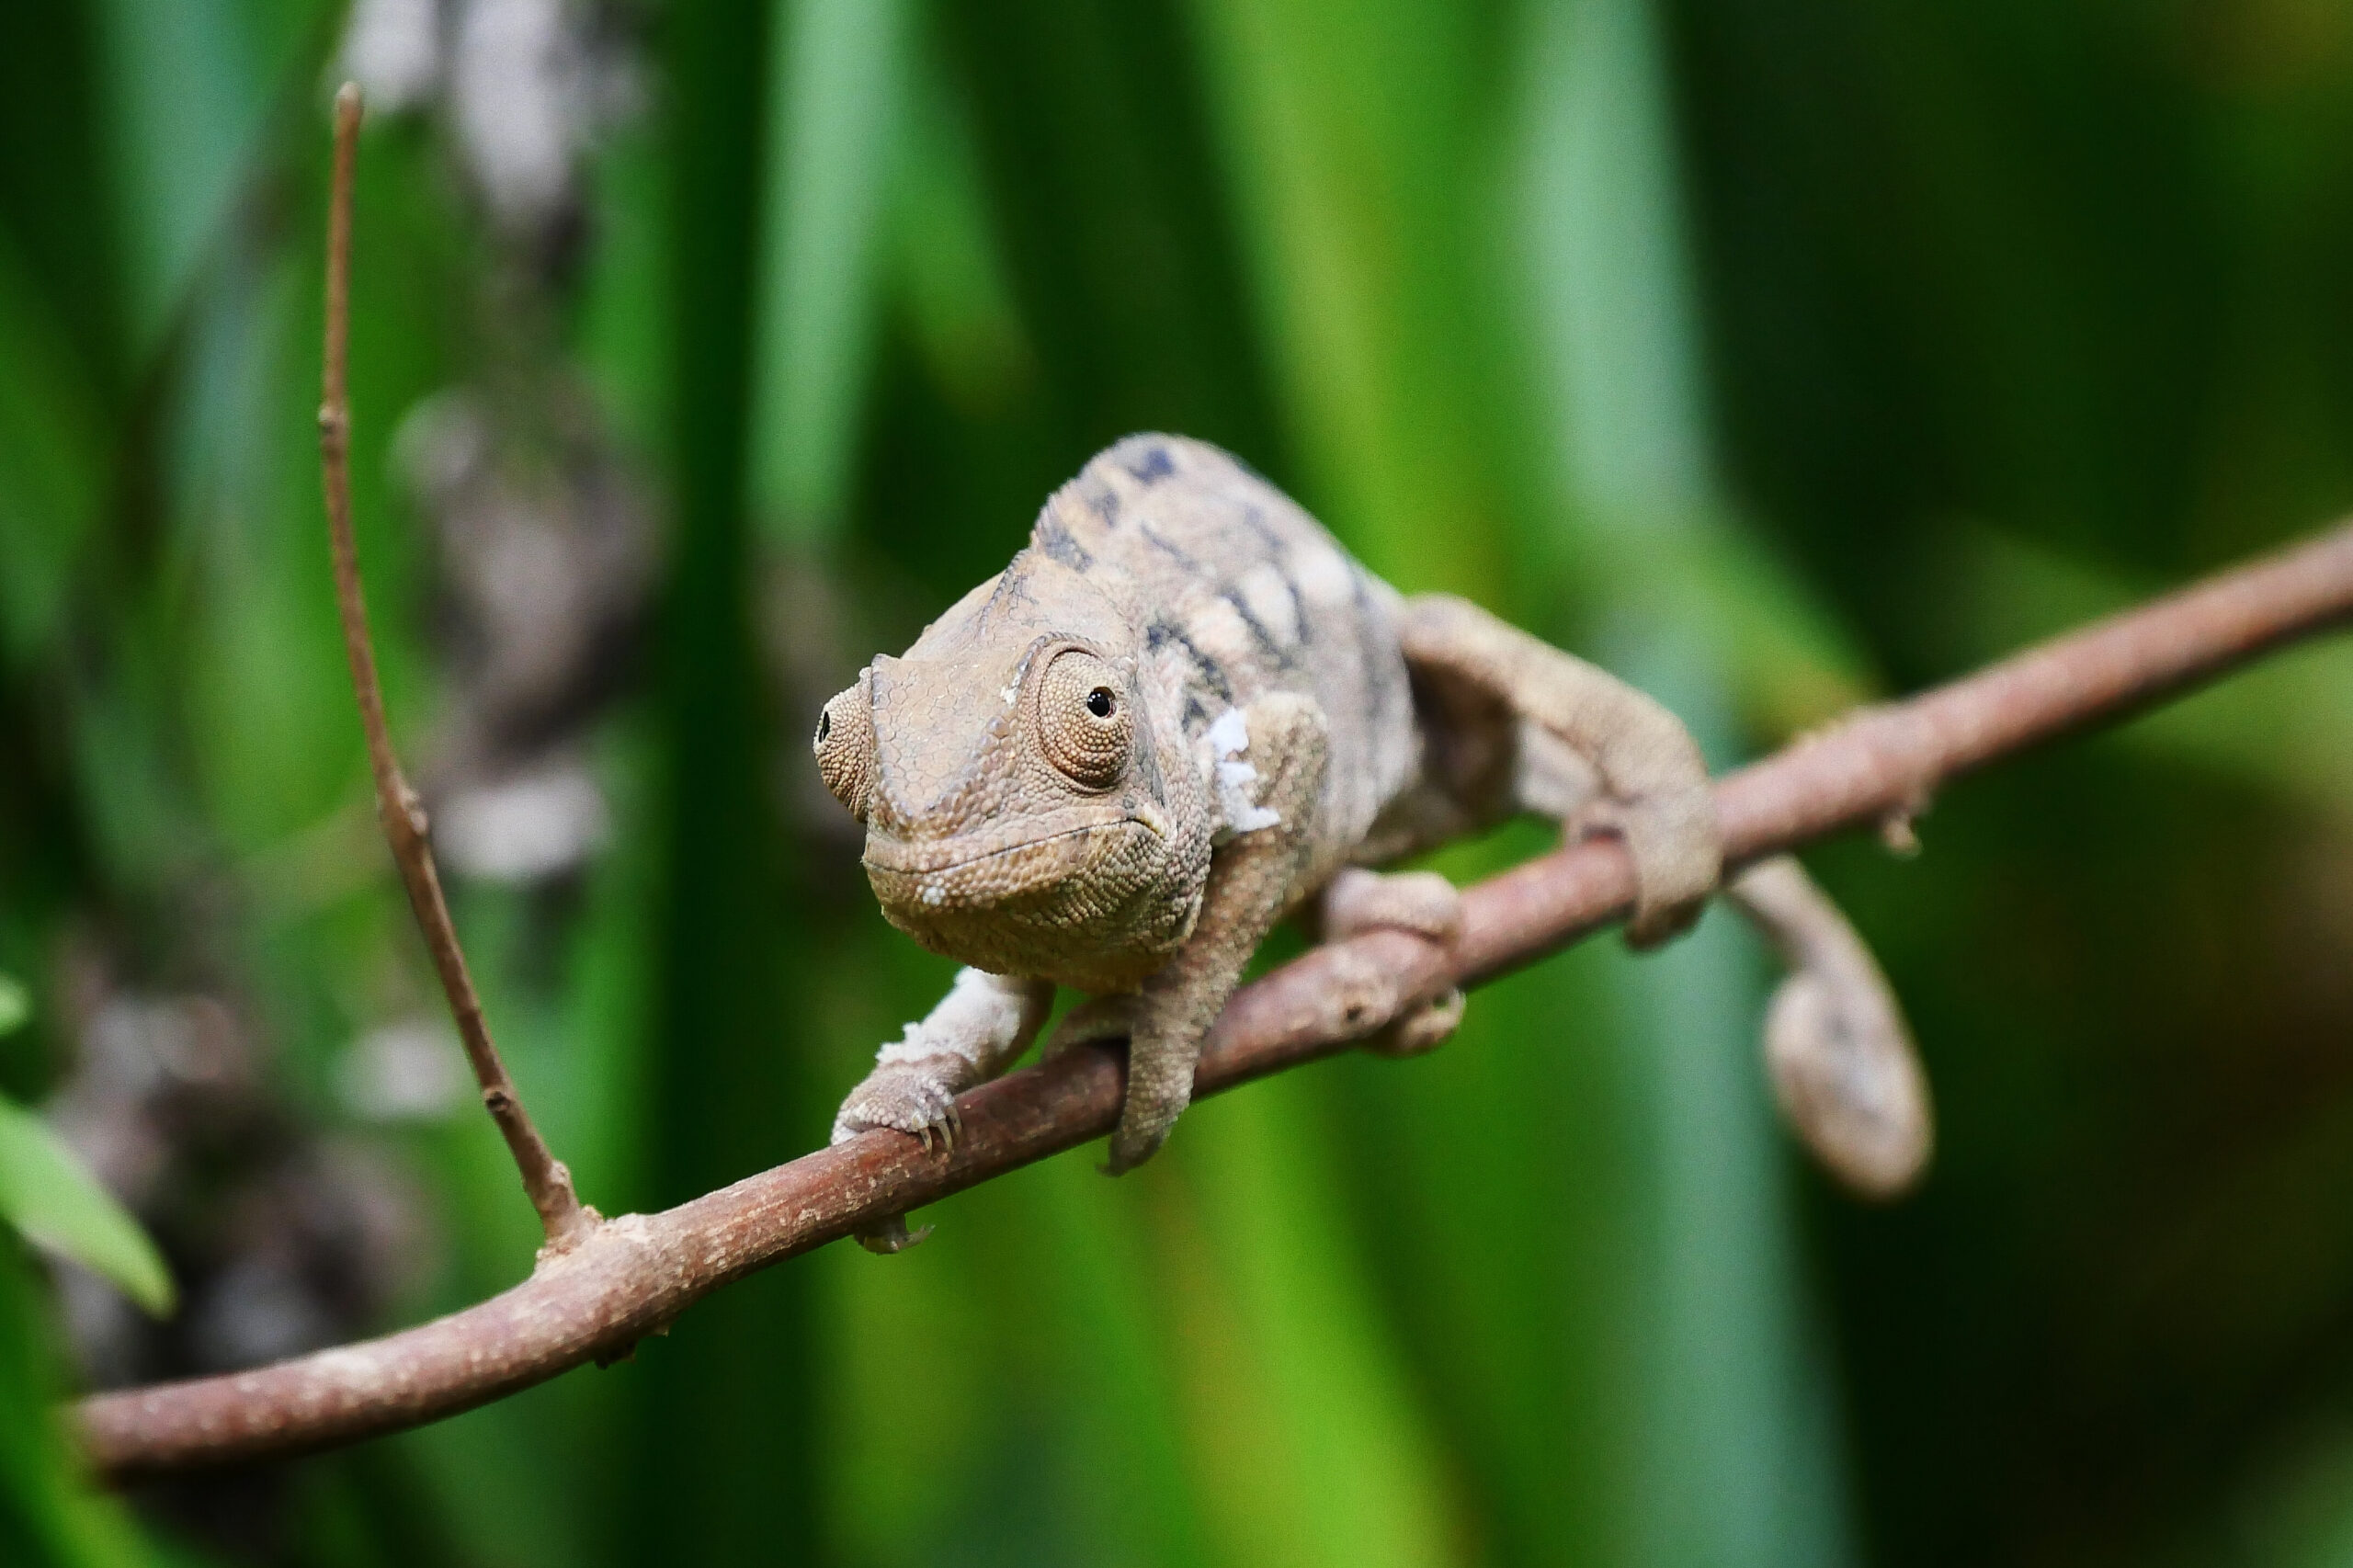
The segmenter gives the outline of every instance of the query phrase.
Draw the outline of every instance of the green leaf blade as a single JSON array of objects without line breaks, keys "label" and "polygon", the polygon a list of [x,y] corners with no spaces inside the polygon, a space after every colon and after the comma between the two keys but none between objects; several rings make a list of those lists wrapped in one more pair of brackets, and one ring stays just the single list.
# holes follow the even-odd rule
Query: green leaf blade
[{"label": "green leaf blade", "polygon": [[173,1311],[176,1290],[161,1255],[140,1224],[103,1187],[52,1128],[34,1112],[0,1099],[0,1213],[36,1245],[81,1264],[115,1284],[150,1314],[161,1318]]}]

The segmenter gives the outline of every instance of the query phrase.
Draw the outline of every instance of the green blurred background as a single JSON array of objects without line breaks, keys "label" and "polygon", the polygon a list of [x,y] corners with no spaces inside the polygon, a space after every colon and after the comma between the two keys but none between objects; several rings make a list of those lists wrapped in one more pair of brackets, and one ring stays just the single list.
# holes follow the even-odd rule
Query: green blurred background
[{"label": "green blurred background", "polygon": [[[415,1321],[499,1290],[529,1268],[533,1218],[478,1110],[381,847],[334,623],[313,444],[328,91],[356,74],[375,105],[360,156],[353,376],[358,520],[396,728],[435,808],[458,915],[514,1074],[587,1198],[608,1212],[667,1205],[820,1143],[837,1097],[949,972],[883,926],[804,748],[817,703],[1010,555],[1044,494],[1119,434],[1161,427],[1222,442],[1284,483],[1401,587],[1465,592],[1660,692],[1722,763],[2315,526],[2353,498],[2353,10],[2336,0],[20,0],[0,6],[0,961],[30,1020],[0,1038],[0,1084],[140,1218],[178,1286],[166,1318],[0,1223],[0,1561],[9,1564],[2353,1564],[2353,649],[2321,645],[2122,731],[2010,765],[1938,802],[1915,862],[1851,841],[1810,857],[1885,959],[1939,1094],[1939,1162],[1918,1195],[1881,1211],[1837,1197],[1771,1124],[1756,1051],[1765,960],[1722,916],[1650,960],[1597,942],[1478,994],[1460,1039],[1430,1059],[1326,1063],[1198,1107],[1158,1162],[1117,1184],[1073,1154],[939,1205],[930,1243],[888,1261],[836,1246],[721,1292],[623,1365],[345,1453],[107,1496],[79,1479],[49,1410],[63,1392],[241,1366]],[[1541,845],[1518,830],[1440,859],[1468,880]]]}]

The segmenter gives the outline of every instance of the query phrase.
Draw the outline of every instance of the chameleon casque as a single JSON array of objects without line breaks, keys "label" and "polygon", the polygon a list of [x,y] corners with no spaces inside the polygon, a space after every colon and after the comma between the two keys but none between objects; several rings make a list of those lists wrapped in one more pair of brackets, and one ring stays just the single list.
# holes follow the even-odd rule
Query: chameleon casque
[{"label": "chameleon casque", "polygon": [[[1066,1017],[1047,1049],[1124,1037],[1130,1041],[1124,1105],[1107,1165],[1116,1175],[1149,1158],[1188,1105],[1202,1040],[1271,926],[1296,912],[1328,939],[1387,925],[1447,942],[1461,925],[1456,890],[1436,872],[1372,869],[1519,812],[1623,837],[1638,873],[1629,942],[1649,947],[1688,927],[1722,877],[1717,827],[1703,759],[1679,721],[1643,693],[1453,597],[1403,597],[1360,566],[1312,517],[1242,462],[1195,439],[1139,434],[1106,449],[1044,505],[1026,550],[936,619],[902,658],[878,657],[823,709],[813,747],[826,786],[867,829],[863,865],[887,919],[924,946],[968,965],[934,1011],[889,1045],[837,1113],[835,1142],[877,1127],[952,1140],[955,1095],[1005,1069],[1040,1033],[1059,984],[1092,994]],[[1725,888],[1791,968],[1768,1015],[1768,1056],[1778,1100],[1816,1154],[1852,1187],[1883,1195],[1909,1185],[1929,1151],[1927,1095],[1898,1008],[1862,942],[1790,858],[1752,866]],[[1453,1031],[1464,1006],[1458,991],[1391,1025],[1367,1044],[1398,1055],[1431,1048]],[[888,1252],[910,1239],[895,1221],[864,1241]]]}]

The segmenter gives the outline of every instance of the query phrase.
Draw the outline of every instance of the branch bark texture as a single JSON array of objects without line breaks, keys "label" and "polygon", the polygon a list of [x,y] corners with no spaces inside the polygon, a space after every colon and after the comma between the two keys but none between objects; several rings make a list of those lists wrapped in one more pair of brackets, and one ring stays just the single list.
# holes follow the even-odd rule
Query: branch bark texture
[{"label": "branch bark texture", "polygon": [[[979,1087],[958,1101],[966,1134],[952,1151],[926,1152],[913,1137],[880,1131],[802,1157],[654,1216],[628,1215],[596,1227],[573,1249],[544,1256],[530,1278],[488,1301],[399,1334],[239,1374],[97,1395],[74,1412],[91,1461],[116,1477],[299,1452],[408,1427],[483,1403],[592,1359],[610,1359],[730,1279],[1107,1133],[1120,1113],[1122,1065],[1116,1051],[1088,1048]],[[1906,701],[1869,710],[1719,781],[1716,799],[1730,862],[1752,861],[1862,824],[1902,827],[1946,781],[2036,744],[2132,712],[2293,640],[2353,618],[2353,524],[2308,543],[2074,632]],[[1450,949],[1388,930],[1317,949],[1239,992],[1218,1022],[1199,1071],[1196,1097],[1338,1051],[1449,984],[1474,985],[1531,962],[1627,913],[1635,889],[1631,863],[1615,841],[1595,838],[1540,858],[1465,890],[1463,934]]]}]

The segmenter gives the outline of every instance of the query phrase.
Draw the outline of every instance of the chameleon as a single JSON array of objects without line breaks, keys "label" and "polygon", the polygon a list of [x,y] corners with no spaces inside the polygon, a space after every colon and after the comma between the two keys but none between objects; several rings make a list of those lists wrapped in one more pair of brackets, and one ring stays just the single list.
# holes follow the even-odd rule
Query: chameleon
[{"label": "chameleon", "polygon": [[[1766,1055],[1776,1100],[1816,1156],[1859,1191],[1892,1196],[1917,1177],[1931,1142],[1926,1084],[1899,1007],[1867,946],[1792,858],[1768,858],[1726,880],[1705,762],[1681,722],[1647,694],[1454,596],[1403,595],[1363,567],[1306,511],[1239,459],[1200,440],[1144,433],[1109,446],[1045,502],[1024,550],[933,621],[902,657],[877,657],[822,709],[812,744],[824,785],[866,829],[861,865],[890,924],[963,967],[938,1006],[889,1044],[838,1110],[835,1142],[881,1127],[953,1147],[958,1094],[1007,1068],[1039,1037],[1061,986],[1083,993],[1045,1049],[1127,1040],[1124,1098],[1105,1169],[1119,1175],[1151,1158],[1188,1105],[1204,1039],[1269,929],[1293,915],[1324,940],[1394,926],[1445,944],[1461,930],[1460,893],[1437,871],[1382,869],[1516,814],[1551,819],[1570,837],[1614,834],[1631,853],[1638,885],[1626,938],[1644,949],[1681,933],[1718,889],[1757,926],[1790,970],[1767,1011]],[[1390,1055],[1427,1051],[1455,1032],[1465,1000],[1452,990],[1388,1025],[1365,1043]],[[917,1241],[895,1220],[860,1239],[883,1252]]]}]

